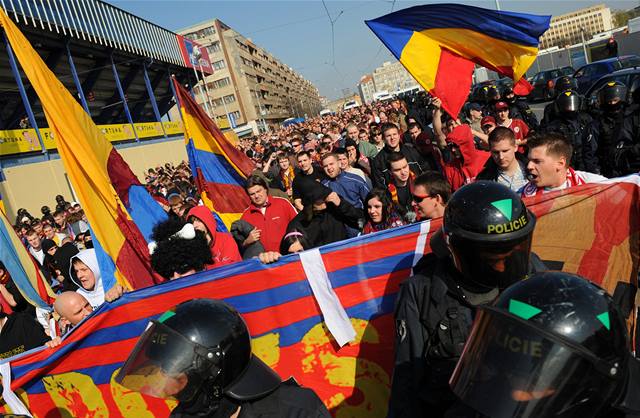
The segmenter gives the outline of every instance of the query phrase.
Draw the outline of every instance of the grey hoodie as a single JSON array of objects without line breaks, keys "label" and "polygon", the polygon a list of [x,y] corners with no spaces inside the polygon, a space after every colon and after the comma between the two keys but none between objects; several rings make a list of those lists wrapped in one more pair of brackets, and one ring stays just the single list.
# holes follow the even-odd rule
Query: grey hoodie
[{"label": "grey hoodie", "polygon": [[[95,251],[95,249],[89,249],[78,252],[79,253],[70,259],[70,276],[72,281],[79,287],[76,291],[80,294],[84,296],[94,309],[95,309],[105,301],[105,297],[101,275]],[[93,273],[95,278],[95,287],[91,290],[87,290],[83,288],[81,283],[78,279],[76,275],[73,263],[76,258],[83,262]]]}]

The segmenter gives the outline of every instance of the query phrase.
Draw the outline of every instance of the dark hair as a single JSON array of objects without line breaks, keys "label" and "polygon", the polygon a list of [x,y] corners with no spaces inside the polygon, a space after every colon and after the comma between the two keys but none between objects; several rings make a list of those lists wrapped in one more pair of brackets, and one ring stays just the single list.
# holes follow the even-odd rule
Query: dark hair
[{"label": "dark hair", "polygon": [[151,257],[151,265],[154,271],[166,279],[171,279],[176,272],[180,274],[184,273],[190,270],[200,271],[204,269],[205,265],[213,263],[211,252],[204,233],[201,231],[196,231],[196,236],[192,239],[187,239],[174,237],[174,234],[181,230],[186,222],[178,218],[171,217],[167,220],[156,225],[153,229],[152,238],[156,243],[156,247]]},{"label": "dark hair", "polygon": [[[407,131],[416,127],[420,129],[421,130],[423,130],[422,125],[418,122],[411,122],[413,123],[409,123],[407,127]],[[407,117],[408,119],[408,116]]]},{"label": "dark hair", "polygon": [[510,129],[502,126],[498,126],[489,134],[488,139],[489,144],[497,143],[503,140],[508,140],[512,146],[516,144],[516,140],[514,132]]},{"label": "dark hair", "polygon": [[445,204],[447,203],[451,195],[451,186],[444,176],[440,173],[435,171],[426,171],[417,177],[414,181],[414,188],[417,186],[423,186],[431,197],[440,196]]},{"label": "dark hair", "polygon": [[531,149],[542,146],[547,146],[547,154],[565,158],[567,163],[567,168],[570,164],[573,153],[573,149],[572,145],[563,134],[553,132],[545,132],[532,135],[527,140],[527,145],[529,149]]},{"label": "dark hair", "polygon": [[53,214],[52,216],[54,217],[59,216],[64,216],[65,214],[65,213],[64,209],[60,208],[58,208]]},{"label": "dark hair", "polygon": [[390,171],[391,169],[391,164],[394,162],[400,161],[404,159],[406,160],[406,159],[405,155],[400,152],[394,152],[396,151],[389,153],[387,157],[387,167]]},{"label": "dark hair", "polygon": [[369,192],[364,201],[365,205],[365,215],[367,220],[371,221],[368,211],[368,202],[373,198],[377,198],[382,204],[382,218],[385,222],[393,209],[393,203],[389,195],[387,190],[380,188],[374,188]]},{"label": "dark hair", "polygon": [[298,231],[297,229],[294,229],[286,233],[280,244],[280,253],[284,255],[286,254],[290,254],[289,250],[290,246],[296,242],[300,243],[304,250],[311,248],[310,243],[304,235],[302,231]]},{"label": "dark hair", "polygon": [[25,232],[25,236],[38,235],[38,234],[35,230],[30,228],[31,229],[29,229]]},{"label": "dark hair", "polygon": [[267,182],[263,176],[258,175],[254,174],[249,177],[246,182],[245,187],[245,191],[249,192],[248,191],[248,189],[255,186],[261,186],[265,188],[268,192],[269,188]]},{"label": "dark hair", "polygon": [[342,147],[338,147],[340,148],[334,148],[333,153],[334,154],[337,156],[342,155],[348,155],[347,149]]},{"label": "dark hair", "polygon": [[384,135],[386,131],[391,130],[389,129],[394,129],[400,132],[400,131],[399,127],[396,124],[388,122],[381,125],[381,133]]},{"label": "dark hair", "polygon": [[337,153],[333,152],[331,152],[324,155],[321,160],[322,162],[326,159],[330,157],[332,157],[338,160],[338,156]]},{"label": "dark hair", "polygon": [[306,156],[311,159],[311,155],[310,154],[307,150],[303,150],[303,151],[298,152],[296,156],[296,159],[300,158],[302,156]]}]

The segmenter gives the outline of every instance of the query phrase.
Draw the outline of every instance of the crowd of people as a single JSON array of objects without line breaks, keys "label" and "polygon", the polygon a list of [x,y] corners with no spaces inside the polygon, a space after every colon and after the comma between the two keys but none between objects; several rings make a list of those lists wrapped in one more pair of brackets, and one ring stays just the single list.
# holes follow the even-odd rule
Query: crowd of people
[{"label": "crowd of people", "polygon": [[[278,260],[281,256],[423,220],[444,217],[446,239],[432,245],[434,253],[402,289],[396,309],[398,333],[394,387],[402,385],[392,404],[399,416],[410,416],[426,406],[444,414],[452,402],[447,383],[469,332],[476,305],[495,299],[499,292],[531,273],[546,269],[529,250],[536,218],[522,205],[521,197],[532,196],[638,171],[640,158],[640,82],[629,87],[611,82],[601,89],[597,106],[589,108],[568,77],[556,82],[557,98],[548,105],[540,123],[525,101],[508,86],[502,89],[489,85],[475,90],[457,118],[443,111],[441,99],[423,93],[400,100],[364,105],[335,114],[312,118],[302,123],[241,140],[238,145],[257,166],[244,185],[249,205],[227,232],[210,209],[202,205],[188,162],[149,169],[145,174],[146,187],[168,214],[168,220],[156,225],[149,248],[153,270],[168,281],[256,257],[266,264]],[[50,329],[49,312],[32,308],[19,293],[4,267],[0,264],[0,303],[3,309],[0,324],[0,359],[45,344],[58,345],[60,334],[77,325],[98,306],[121,296],[127,290],[118,285],[105,291],[88,223],[80,205],[57,195],[55,211],[43,205],[39,219],[22,208],[16,220],[16,231],[58,295],[54,306],[60,329]],[[488,224],[482,214],[501,209],[492,203],[504,201],[520,202],[510,224]],[[425,361],[430,356],[444,361],[430,393],[412,385],[425,378]],[[448,321],[423,308],[432,302],[420,299],[430,292],[454,306],[455,311],[469,315],[450,318],[450,305],[438,310]],[[459,335],[432,336],[455,323],[460,329]],[[480,273],[497,281],[487,284],[474,281]],[[449,293],[452,282],[458,285],[456,292]],[[414,317],[425,312],[432,317]]]}]

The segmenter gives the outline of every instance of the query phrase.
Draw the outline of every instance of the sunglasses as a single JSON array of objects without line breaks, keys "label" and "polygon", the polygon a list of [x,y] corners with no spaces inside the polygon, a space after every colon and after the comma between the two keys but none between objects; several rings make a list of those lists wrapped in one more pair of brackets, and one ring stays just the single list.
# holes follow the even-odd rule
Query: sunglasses
[{"label": "sunglasses", "polygon": [[420,195],[412,194],[412,198],[414,202],[418,204],[422,202],[424,199],[432,197],[433,196],[427,195]]}]

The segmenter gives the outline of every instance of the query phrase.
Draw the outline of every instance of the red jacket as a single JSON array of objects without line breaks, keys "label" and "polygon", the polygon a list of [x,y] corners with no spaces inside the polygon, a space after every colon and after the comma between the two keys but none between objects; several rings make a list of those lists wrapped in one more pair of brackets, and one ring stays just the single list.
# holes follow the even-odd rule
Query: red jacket
[{"label": "red jacket", "polygon": [[263,216],[261,209],[251,204],[242,214],[241,219],[249,223],[261,231],[260,241],[266,251],[280,251],[280,243],[286,232],[288,224],[297,214],[297,212],[290,202],[286,199],[272,196],[268,196],[265,213]]},{"label": "red jacket", "polygon": [[455,127],[447,137],[445,141],[457,144],[463,159],[455,159],[449,162],[445,162],[440,155],[440,163],[443,168],[444,173],[451,186],[454,191],[466,184],[473,182],[478,174],[481,172],[487,160],[490,156],[489,152],[476,149],[471,130],[469,125],[464,124]]},{"label": "red jacket", "polygon": [[216,221],[211,211],[205,206],[195,206],[188,213],[187,220],[192,216],[197,218],[204,223],[212,237],[212,244],[210,247],[214,264],[206,268],[209,269],[218,267],[237,262],[242,261],[236,242],[230,234],[222,232],[216,231]]}]

